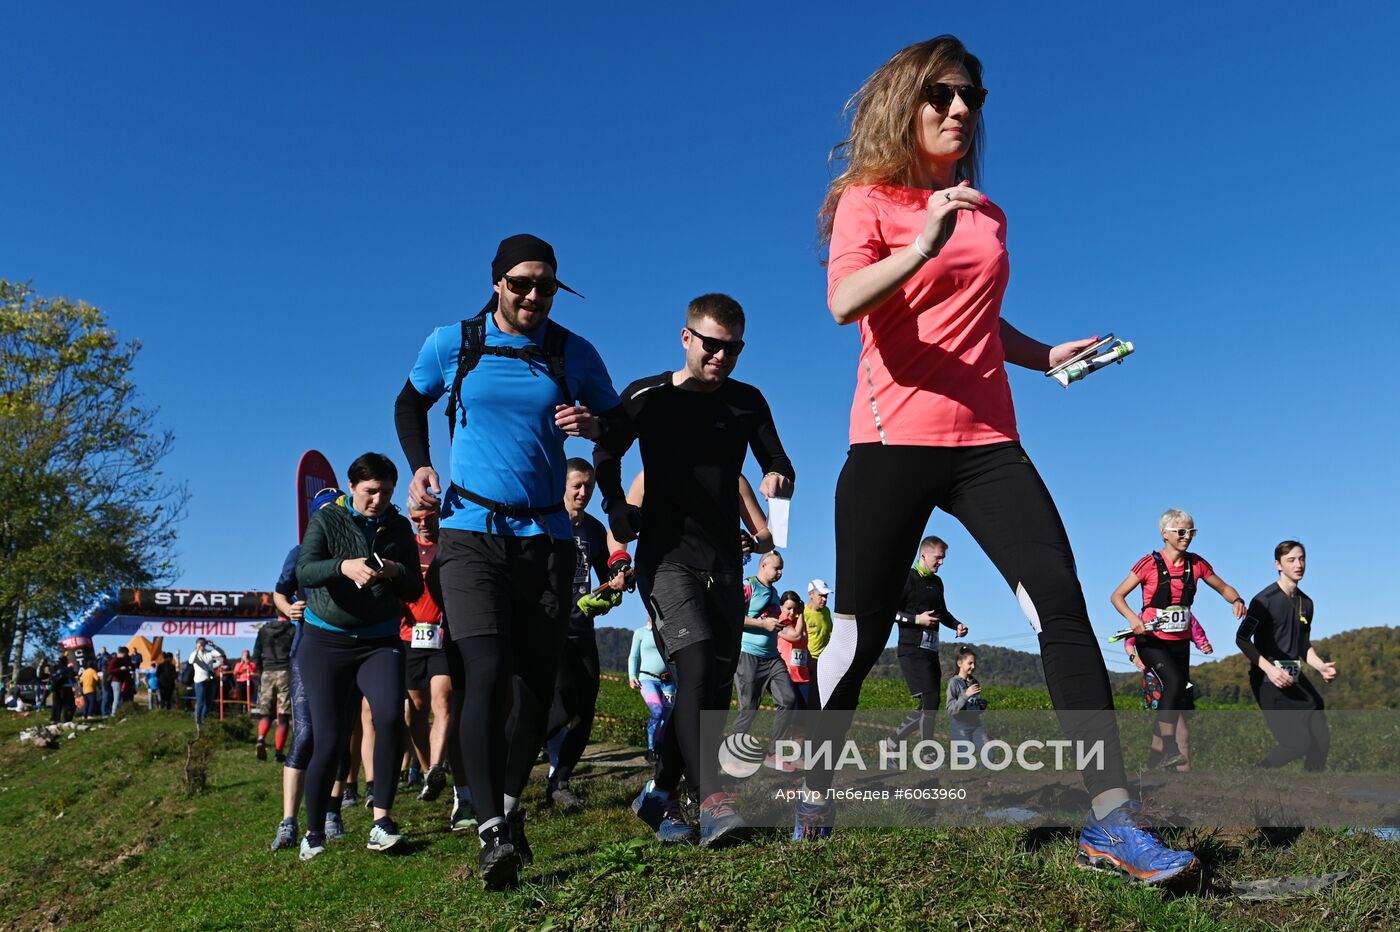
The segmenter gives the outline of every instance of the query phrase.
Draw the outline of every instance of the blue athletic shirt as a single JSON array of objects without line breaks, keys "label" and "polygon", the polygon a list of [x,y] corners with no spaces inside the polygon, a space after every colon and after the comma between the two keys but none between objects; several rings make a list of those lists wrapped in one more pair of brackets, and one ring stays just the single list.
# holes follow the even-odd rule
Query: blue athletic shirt
[{"label": "blue athletic shirt", "polygon": [[[483,498],[516,506],[542,508],[562,502],[565,483],[564,433],[554,425],[555,406],[565,402],[542,360],[524,360],[483,354],[475,368],[462,381],[460,405],[467,413],[467,425],[458,424],[451,451],[449,481]],[[541,519],[516,519],[499,515],[487,526],[488,509],[462,499],[451,489],[444,489],[441,527],[527,538],[547,533],[560,540],[573,537],[569,516],[562,510]],[[578,402],[597,414],[618,406],[620,402],[603,361],[592,344],[572,331],[565,345],[565,379]],[[438,327],[425,341],[408,380],[419,393],[435,401],[451,391],[461,342],[461,324]],[[492,314],[486,315],[486,344],[516,347],[542,344],[546,324],[529,335],[509,335],[499,329]]]}]

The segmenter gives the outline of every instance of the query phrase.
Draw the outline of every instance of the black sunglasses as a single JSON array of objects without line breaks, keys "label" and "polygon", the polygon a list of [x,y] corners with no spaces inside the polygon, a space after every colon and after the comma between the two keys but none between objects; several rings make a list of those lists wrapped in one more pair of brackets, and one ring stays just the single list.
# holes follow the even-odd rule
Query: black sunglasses
[{"label": "black sunglasses", "polygon": [[728,341],[702,334],[687,325],[686,330],[700,341],[704,352],[711,355],[724,351],[731,356],[736,356],[741,353],[745,345],[743,340]]},{"label": "black sunglasses", "polygon": [[541,297],[549,297],[557,293],[561,285],[556,279],[538,279],[517,276],[505,275],[504,280],[508,289],[514,294],[520,296],[526,296],[533,290],[538,292]]},{"label": "black sunglasses", "polygon": [[938,82],[925,83],[922,89],[926,100],[935,110],[946,111],[956,97],[960,97],[971,111],[979,111],[984,104],[988,93],[987,89],[971,85],[954,85]]}]

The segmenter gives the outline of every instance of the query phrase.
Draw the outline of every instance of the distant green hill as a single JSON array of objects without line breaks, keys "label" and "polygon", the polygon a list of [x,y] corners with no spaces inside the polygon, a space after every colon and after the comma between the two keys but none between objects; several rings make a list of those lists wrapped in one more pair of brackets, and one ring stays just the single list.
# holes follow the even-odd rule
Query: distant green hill
[{"label": "distant green hill", "polygon": [[[1339,677],[1332,685],[1325,685],[1314,672],[1310,676],[1332,709],[1400,709],[1400,628],[1379,626],[1350,630],[1317,641],[1318,652],[1338,665]],[[1193,664],[1191,678],[1200,699],[1216,704],[1253,704],[1245,660],[1229,637],[1214,640],[1217,652],[1229,655],[1220,660]],[[991,645],[972,645],[978,652],[979,677],[991,685],[1045,689],[1040,655]],[[598,637],[601,668],[605,670],[625,670],[632,632],[626,629],[599,628]],[[899,680],[901,675],[894,649],[887,647],[875,665],[871,676]],[[1138,673],[1115,673],[1110,675],[1116,694],[1137,696],[1142,680]],[[952,673],[955,645],[943,644],[940,651],[945,679]]]}]

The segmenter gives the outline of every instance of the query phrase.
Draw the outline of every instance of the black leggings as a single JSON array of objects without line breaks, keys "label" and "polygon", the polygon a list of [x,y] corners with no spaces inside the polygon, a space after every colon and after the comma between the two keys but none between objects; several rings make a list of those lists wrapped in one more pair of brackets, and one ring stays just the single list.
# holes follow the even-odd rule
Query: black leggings
[{"label": "black leggings", "polygon": [[918,707],[905,718],[894,735],[896,741],[906,739],[917,730],[921,740],[932,740],[934,736],[935,713],[942,705],[941,670],[938,652],[915,647],[897,653],[899,664],[912,697],[918,702]]},{"label": "black leggings", "polygon": [[[652,632],[659,653],[671,664],[676,688],[672,711],[659,756],[654,787],[661,791],[676,791],[683,775],[687,778],[692,795],[698,793],[700,801],[721,789],[718,762],[719,740],[724,729],[719,725],[729,709],[742,638],[742,620],[745,613],[742,584],[737,573],[705,572],[670,563],[652,566],[639,562],[637,568],[638,588],[655,622]],[[705,728],[707,713],[712,727]]]},{"label": "black leggings", "polygon": [[[656,777],[656,788],[666,791],[676,790],[683,775],[701,801],[722,788],[719,775],[717,742],[707,742],[703,725],[704,713],[723,715],[729,709],[735,661],[719,661],[710,642],[706,641],[684,647],[670,656],[676,687],[671,716],[663,740]],[[714,737],[720,730],[711,728]]]},{"label": "black leggings", "polygon": [[[836,489],[836,615],[831,639],[821,655],[820,700],[822,710],[844,714],[822,716],[824,738],[840,742],[850,726],[863,681],[884,649],[909,563],[933,509],[942,508],[962,523],[1011,586],[1039,638],[1044,672],[1053,703],[1070,740],[1104,743],[1103,769],[1082,774],[1091,795],[1126,786],[1109,679],[1088,615],[1068,538],[1050,493],[1018,442],[1008,442],[976,447],[950,448],[857,444],[851,448]],[[831,772],[819,770],[808,772],[807,786],[818,791],[830,787]]]},{"label": "black leggings", "polygon": [[1137,636],[1136,645],[1140,657],[1145,666],[1153,672],[1161,683],[1162,694],[1156,719],[1159,734],[1168,735],[1174,732],[1175,725],[1182,712],[1194,710],[1194,706],[1187,691],[1189,681],[1190,641],[1186,639],[1168,640],[1149,635]]},{"label": "black leggings", "polygon": [[[458,744],[475,811],[481,823],[503,816],[503,796],[521,796],[543,743],[553,693],[558,654],[557,649],[547,652],[539,640],[517,645],[505,635],[483,635],[455,640],[451,647],[457,652],[464,684],[458,724]],[[528,660],[517,657],[517,653],[530,655]]]},{"label": "black leggings", "polygon": [[1325,769],[1330,749],[1330,732],[1325,713],[1323,699],[1305,675],[1300,674],[1298,681],[1287,689],[1280,690],[1271,683],[1258,668],[1250,669],[1250,685],[1277,745],[1258,765],[1262,768],[1276,768],[1303,757],[1305,770],[1318,771]]},{"label": "black leggings", "polygon": [[305,623],[296,658],[315,737],[306,776],[305,799],[308,830],[318,833],[322,830],[328,798],[347,755],[352,730],[359,715],[359,704],[350,705],[355,685],[368,698],[376,731],[374,806],[390,810],[396,792],[402,737],[404,691],[400,643],[396,633],[384,639],[357,639]]},{"label": "black leggings", "polygon": [[587,637],[567,638],[558,670],[554,699],[549,718],[547,737],[551,738],[564,728],[569,729],[560,746],[554,780],[560,783],[569,780],[588,743],[593,726],[600,683],[600,665],[595,635],[590,632]]}]

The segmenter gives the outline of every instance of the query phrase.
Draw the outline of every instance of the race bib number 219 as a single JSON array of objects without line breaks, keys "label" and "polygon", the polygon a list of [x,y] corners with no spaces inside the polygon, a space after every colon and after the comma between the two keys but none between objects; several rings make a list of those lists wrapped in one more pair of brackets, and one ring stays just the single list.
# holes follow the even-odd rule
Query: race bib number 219
[{"label": "race bib number 219", "polygon": [[412,628],[411,649],[440,649],[442,645],[442,629],[440,625],[431,623],[418,623]]}]

